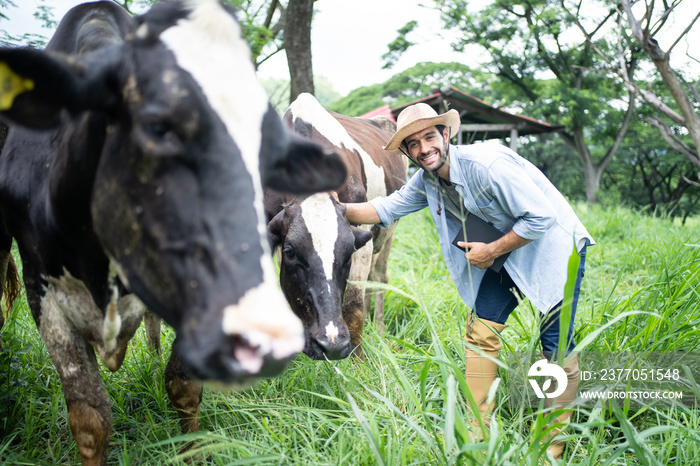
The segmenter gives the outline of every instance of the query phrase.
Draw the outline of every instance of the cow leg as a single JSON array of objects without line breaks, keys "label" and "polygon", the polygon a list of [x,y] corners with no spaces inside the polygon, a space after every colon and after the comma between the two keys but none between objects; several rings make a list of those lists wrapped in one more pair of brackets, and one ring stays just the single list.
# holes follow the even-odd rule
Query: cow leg
[{"label": "cow leg", "polygon": [[[368,280],[387,284],[389,280],[388,267],[389,257],[393,241],[393,232],[386,240],[378,253],[373,255],[372,264]],[[385,290],[378,290],[372,293],[375,299],[374,312],[374,320],[378,331],[382,332],[384,328],[384,314],[385,294]],[[369,314],[369,294],[367,294],[365,304],[365,312]]]},{"label": "cow leg", "polygon": [[112,428],[112,417],[110,401],[100,375],[96,357],[92,348],[64,316],[50,295],[46,295],[41,301],[41,315],[39,331],[61,380],[64,397],[67,404],[70,428],[79,450],[83,466],[106,465],[108,443]]},{"label": "cow leg", "polygon": [[[21,290],[21,285],[18,272],[17,267],[11,253],[12,238],[0,229],[0,301],[3,305],[0,309],[0,331],[4,325],[5,319],[5,313],[9,314],[14,302],[20,294]],[[0,337],[0,346],[2,346],[2,341]]]},{"label": "cow leg", "polygon": [[192,379],[190,375],[185,369],[177,353],[178,338],[177,336],[172,346],[172,352],[165,371],[165,380],[166,390],[170,401],[177,411],[180,423],[182,434],[198,432],[199,411],[202,398],[202,385],[198,382]]},{"label": "cow leg", "polygon": [[160,338],[161,324],[161,320],[159,316],[147,309],[143,317],[146,333],[146,338],[149,349],[151,353],[159,357],[161,354],[161,343]]},{"label": "cow leg", "polygon": [[362,359],[364,359],[361,344],[365,315],[364,309],[365,293],[365,286],[369,273],[372,260],[373,242],[371,239],[367,244],[354,253],[343,302],[342,313],[350,334],[351,343],[355,350],[355,354]]}]

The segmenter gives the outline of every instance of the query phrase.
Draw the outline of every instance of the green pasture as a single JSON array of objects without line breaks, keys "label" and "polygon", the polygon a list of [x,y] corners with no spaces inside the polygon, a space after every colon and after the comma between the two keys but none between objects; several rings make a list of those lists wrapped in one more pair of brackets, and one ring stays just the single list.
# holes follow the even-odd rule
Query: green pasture
[{"label": "green pasture", "polygon": [[[314,362],[300,355],[281,376],[239,393],[205,389],[199,434],[182,438],[175,412],[167,400],[162,376],[173,335],[169,328],[163,331],[164,358],[149,355],[141,328],[122,369],[115,375],[104,369],[103,377],[112,401],[114,426],[109,457],[111,465],[181,465],[188,455],[179,453],[185,444],[195,441],[194,455],[206,465],[329,465],[544,464],[541,429],[533,429],[533,424],[547,425],[548,417],[511,398],[510,375],[503,369],[494,419],[487,442],[474,444],[468,442],[463,336],[467,314],[448,276],[428,213],[423,211],[400,221],[390,263],[391,277],[383,335],[368,323],[364,335],[365,362],[354,358],[333,362]],[[618,351],[698,351],[700,340],[700,218],[689,218],[684,226],[669,219],[644,215],[624,208],[580,205],[575,208],[599,244],[589,249],[586,274],[575,325],[577,342],[588,341],[585,350]],[[67,414],[58,379],[23,299],[16,305],[2,332],[0,355],[0,465],[77,465],[79,456],[68,427]],[[589,409],[579,409],[573,416],[569,440],[562,464],[610,465],[700,465],[700,419],[697,408],[680,404],[630,409],[629,404],[606,402]],[[525,301],[507,323],[505,352],[538,352],[538,313]]]}]

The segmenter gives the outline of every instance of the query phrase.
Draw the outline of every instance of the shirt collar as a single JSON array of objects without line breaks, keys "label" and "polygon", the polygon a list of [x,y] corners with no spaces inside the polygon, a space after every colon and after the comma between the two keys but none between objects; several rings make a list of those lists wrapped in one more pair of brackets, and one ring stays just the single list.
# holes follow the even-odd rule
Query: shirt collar
[{"label": "shirt collar", "polygon": [[456,184],[462,186],[464,178],[462,169],[461,164],[457,163],[457,154],[458,150],[457,146],[449,145],[449,156],[448,160],[449,166],[449,175],[450,183],[454,185]]}]

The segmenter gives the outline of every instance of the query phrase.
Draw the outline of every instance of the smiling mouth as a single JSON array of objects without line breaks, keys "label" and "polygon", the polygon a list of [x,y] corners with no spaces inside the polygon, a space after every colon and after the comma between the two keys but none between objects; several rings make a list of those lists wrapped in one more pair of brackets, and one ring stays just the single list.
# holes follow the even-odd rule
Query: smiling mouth
[{"label": "smiling mouth", "polygon": [[439,159],[439,153],[436,149],[436,151],[424,156],[419,159],[421,163],[429,163],[435,159]]}]

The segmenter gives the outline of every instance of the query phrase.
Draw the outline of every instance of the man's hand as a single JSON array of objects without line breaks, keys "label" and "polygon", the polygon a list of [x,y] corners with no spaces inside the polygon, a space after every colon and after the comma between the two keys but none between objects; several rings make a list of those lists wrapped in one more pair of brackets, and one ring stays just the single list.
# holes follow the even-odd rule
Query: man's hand
[{"label": "man's hand", "polygon": [[465,257],[471,265],[481,269],[485,269],[491,266],[495,259],[506,253],[514,250],[528,244],[531,240],[522,238],[512,231],[495,241],[490,243],[474,242],[458,242],[457,244],[467,249]]},{"label": "man's hand", "polygon": [[499,254],[494,254],[493,247],[492,248],[493,243],[471,242],[457,242],[458,245],[466,248],[465,257],[471,265],[481,269],[485,269],[491,266]]}]

